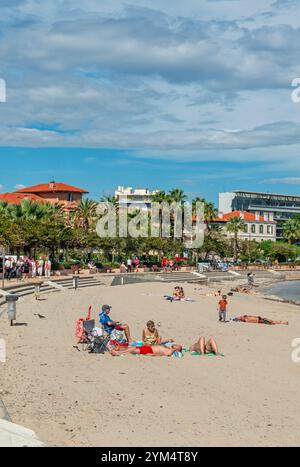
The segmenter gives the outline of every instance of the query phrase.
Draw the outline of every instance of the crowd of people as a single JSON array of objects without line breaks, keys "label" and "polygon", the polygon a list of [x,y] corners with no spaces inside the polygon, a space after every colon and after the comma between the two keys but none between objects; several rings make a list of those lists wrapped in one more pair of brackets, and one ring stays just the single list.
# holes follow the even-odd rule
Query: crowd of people
[{"label": "crowd of people", "polygon": [[[102,310],[99,316],[100,323],[103,327],[105,331],[110,337],[108,349],[112,356],[129,355],[127,354],[138,355],[161,356],[171,357],[172,356],[181,356],[184,348],[182,344],[176,343],[172,338],[162,338],[153,320],[149,320],[142,332],[142,341],[134,341],[132,338],[129,325],[121,322],[115,321],[110,317],[112,307],[108,305],[103,305]],[[197,341],[189,347],[189,352],[196,352],[204,355],[210,353],[217,355],[219,354],[218,346],[214,338],[211,338],[206,341],[205,337],[201,336]],[[124,339],[121,338],[124,333]]]},{"label": "crowd of people", "polygon": [[[110,314],[112,307],[104,304],[99,315],[99,322],[102,328],[94,328],[105,332],[108,337],[108,344],[105,346],[112,356],[131,355],[144,355],[155,356],[178,357],[183,355],[183,351],[188,352],[194,355],[204,355],[209,354],[218,356],[221,355],[215,338],[211,337],[207,339],[203,336],[199,337],[195,344],[191,344],[188,348],[184,348],[182,344],[176,342],[171,337],[163,338],[157,329],[160,325],[160,322],[156,326],[153,320],[149,320],[141,333],[141,340],[137,341],[132,338],[131,331],[128,324],[113,320]],[[228,305],[229,305],[228,297],[234,295],[231,291],[226,295],[219,289],[214,295],[218,300],[218,315],[219,321],[223,323],[234,322],[239,322],[255,324],[276,325],[288,325],[288,321],[277,321],[258,316],[248,315],[237,316],[227,320]],[[164,296],[169,298],[173,301],[178,301],[187,300],[183,288],[179,286],[175,287],[172,297]]]},{"label": "crowd of people", "polygon": [[135,273],[139,272],[140,262],[139,258],[136,256],[134,257],[130,257],[125,261],[123,261],[120,265],[120,273],[128,273],[135,272]]},{"label": "crowd of people", "polygon": [[43,277],[50,278],[51,275],[52,265],[51,261],[48,257],[45,261],[41,256],[38,260],[32,257],[6,257],[4,265],[4,275],[5,279],[9,280],[15,279],[21,281],[25,281],[30,278]]}]

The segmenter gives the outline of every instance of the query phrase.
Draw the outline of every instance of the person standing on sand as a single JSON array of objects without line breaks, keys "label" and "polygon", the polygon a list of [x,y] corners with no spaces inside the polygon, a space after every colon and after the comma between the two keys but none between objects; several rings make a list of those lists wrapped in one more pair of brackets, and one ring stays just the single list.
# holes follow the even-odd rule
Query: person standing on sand
[{"label": "person standing on sand", "polygon": [[226,322],[227,307],[228,305],[227,296],[225,295],[223,295],[221,300],[219,302],[219,321],[222,322]]}]

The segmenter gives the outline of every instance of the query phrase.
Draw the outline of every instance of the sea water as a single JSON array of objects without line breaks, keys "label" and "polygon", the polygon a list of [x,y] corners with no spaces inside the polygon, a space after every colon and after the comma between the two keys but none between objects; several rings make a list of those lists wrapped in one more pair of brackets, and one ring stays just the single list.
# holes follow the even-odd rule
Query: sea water
[{"label": "sea water", "polygon": [[300,302],[300,281],[284,281],[286,282],[282,282],[275,285],[270,288],[266,289],[266,293],[269,295],[274,295],[286,300],[288,300]]}]

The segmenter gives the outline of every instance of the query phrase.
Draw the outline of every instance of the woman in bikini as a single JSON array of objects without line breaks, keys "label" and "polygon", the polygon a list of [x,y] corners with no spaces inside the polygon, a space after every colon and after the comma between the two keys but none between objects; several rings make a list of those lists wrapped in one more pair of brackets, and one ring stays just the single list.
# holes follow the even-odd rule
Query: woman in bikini
[{"label": "woman in bikini", "polygon": [[206,343],[205,338],[203,336],[199,338],[198,342],[197,342],[191,346],[190,345],[189,351],[192,352],[197,352],[203,355],[211,353],[213,353],[217,355],[219,353],[217,344],[214,338],[211,337]]},{"label": "woman in bikini", "polygon": [[161,342],[161,338],[155,326],[155,323],[151,320],[147,322],[146,327],[143,331],[142,340],[144,345],[152,346],[153,345],[159,345]]},{"label": "woman in bikini", "polygon": [[151,320],[147,322],[146,327],[143,331],[142,339],[143,343],[144,346],[163,345],[166,343],[173,343],[175,342],[171,339],[166,339],[162,340],[162,339],[159,335],[158,331],[155,326],[155,323]]}]

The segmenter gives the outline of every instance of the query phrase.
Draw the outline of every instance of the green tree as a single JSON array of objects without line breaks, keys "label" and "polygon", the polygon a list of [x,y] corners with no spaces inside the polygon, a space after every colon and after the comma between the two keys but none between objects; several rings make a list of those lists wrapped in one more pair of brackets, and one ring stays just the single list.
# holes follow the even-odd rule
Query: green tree
[{"label": "green tree", "polygon": [[97,206],[98,206],[96,202],[87,198],[80,201],[77,206],[74,212],[74,222],[76,227],[80,227],[86,232],[88,232],[95,222],[97,218]]},{"label": "green tree", "polygon": [[227,231],[234,234],[234,262],[236,263],[238,259],[238,234],[243,230],[245,226],[245,222],[244,221],[241,217],[237,216],[235,216],[230,219],[227,224]]},{"label": "green tree", "polygon": [[299,240],[300,236],[300,219],[299,217],[295,217],[288,220],[284,223],[283,234],[285,240],[290,244],[292,244],[296,242],[296,240]]}]

